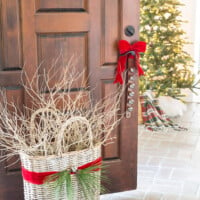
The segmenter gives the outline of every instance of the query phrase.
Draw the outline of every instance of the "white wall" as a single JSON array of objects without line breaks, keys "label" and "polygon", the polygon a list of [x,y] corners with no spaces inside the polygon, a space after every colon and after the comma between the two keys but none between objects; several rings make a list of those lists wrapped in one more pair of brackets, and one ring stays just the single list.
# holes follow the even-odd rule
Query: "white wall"
[{"label": "white wall", "polygon": [[196,63],[196,67],[198,67],[200,71],[200,1],[198,0],[196,0],[196,16],[195,31],[195,49],[194,47],[195,52],[194,54]]},{"label": "white wall", "polygon": [[188,41],[193,43],[185,46],[185,50],[194,58],[195,58],[195,35],[196,27],[195,29],[196,21],[196,1],[200,1],[198,0],[181,0],[181,4],[182,3],[186,5],[181,7],[182,12],[182,16],[183,20],[189,21],[187,22],[189,23],[184,23],[183,26],[184,31],[186,32],[186,36],[188,37]]},{"label": "white wall", "polygon": [[[186,5],[181,7],[182,15],[183,20],[189,21],[188,22],[183,24],[183,30],[185,31],[189,42],[191,42],[193,43],[185,46],[185,50],[192,56],[195,62],[194,65],[194,70],[195,74],[197,72],[200,65],[200,0],[181,0],[182,3]],[[187,97],[185,99],[186,101],[193,102],[198,102],[200,101],[200,97],[195,95],[188,90],[183,91],[184,94],[187,94]],[[199,93],[199,89],[195,92]]]}]

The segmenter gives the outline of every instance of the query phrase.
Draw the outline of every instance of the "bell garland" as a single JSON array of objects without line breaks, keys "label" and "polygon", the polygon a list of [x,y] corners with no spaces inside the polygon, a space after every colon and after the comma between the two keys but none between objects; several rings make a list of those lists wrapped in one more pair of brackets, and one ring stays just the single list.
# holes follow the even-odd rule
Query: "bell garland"
[{"label": "bell garland", "polygon": [[[146,42],[141,41],[131,44],[128,41],[124,40],[120,40],[118,45],[119,49],[119,56],[115,79],[114,83],[118,83],[123,84],[124,82],[123,77],[123,73],[127,67],[128,67],[127,74],[126,72],[127,86],[128,84],[126,95],[127,93],[126,102],[126,106],[125,117],[127,118],[131,118],[131,113],[133,112],[134,108],[133,106],[134,102],[134,89],[136,84],[135,81],[136,80],[135,76],[137,76],[137,71],[139,76],[144,75],[143,69],[140,65],[140,54],[138,53],[144,53],[146,50]],[[128,59],[132,59],[135,60],[135,66],[128,66],[128,64],[127,63]]]}]

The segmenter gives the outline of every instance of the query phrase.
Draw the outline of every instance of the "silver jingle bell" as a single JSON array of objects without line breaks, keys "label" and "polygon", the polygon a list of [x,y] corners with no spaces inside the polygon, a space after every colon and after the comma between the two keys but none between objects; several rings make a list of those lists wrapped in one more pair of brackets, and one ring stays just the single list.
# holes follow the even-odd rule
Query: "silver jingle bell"
[{"label": "silver jingle bell", "polygon": [[132,105],[133,103],[134,105],[134,99],[133,101],[132,99],[127,102]]},{"label": "silver jingle bell", "polygon": [[130,95],[128,96],[133,97],[135,93],[133,91],[128,94]]},{"label": "silver jingle bell", "polygon": [[127,111],[128,110],[130,112],[134,111],[133,110],[133,107],[128,107]]},{"label": "silver jingle bell", "polygon": [[133,72],[131,73],[135,72],[135,69],[134,68],[130,68],[130,72]]},{"label": "silver jingle bell", "polygon": [[126,117],[127,118],[131,118],[131,112],[126,111],[126,115],[125,113]]},{"label": "silver jingle bell", "polygon": [[130,80],[129,78],[130,81],[134,81],[135,77],[134,79],[134,76],[130,76]]},{"label": "silver jingle bell", "polygon": [[135,85],[135,84],[132,83],[132,85],[131,83],[129,87],[132,89],[134,89]]}]

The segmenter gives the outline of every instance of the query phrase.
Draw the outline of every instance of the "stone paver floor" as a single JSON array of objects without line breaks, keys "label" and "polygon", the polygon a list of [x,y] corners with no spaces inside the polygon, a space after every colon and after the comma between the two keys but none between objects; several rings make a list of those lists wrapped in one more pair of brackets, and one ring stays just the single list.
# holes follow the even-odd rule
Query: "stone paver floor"
[{"label": "stone paver floor", "polygon": [[188,105],[187,111],[184,116],[175,119],[179,124],[189,129],[187,131],[179,132],[170,130],[159,132],[153,132],[147,131],[141,124],[139,127],[138,152],[138,186],[137,190],[105,195],[101,195],[101,200],[200,200],[200,104],[193,103]]}]

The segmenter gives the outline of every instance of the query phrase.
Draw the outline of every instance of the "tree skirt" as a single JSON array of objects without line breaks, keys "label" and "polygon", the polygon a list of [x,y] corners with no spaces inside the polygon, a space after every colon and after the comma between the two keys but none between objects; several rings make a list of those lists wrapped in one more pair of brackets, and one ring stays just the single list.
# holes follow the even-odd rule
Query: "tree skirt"
[{"label": "tree skirt", "polygon": [[142,96],[140,96],[140,100],[142,112],[142,116],[143,122],[148,130],[155,131],[163,130],[165,128],[171,128],[174,130],[179,131],[183,131],[188,130],[185,128],[180,126],[172,121],[163,111],[158,104],[158,100],[153,100],[148,97],[149,96],[144,95]]}]

